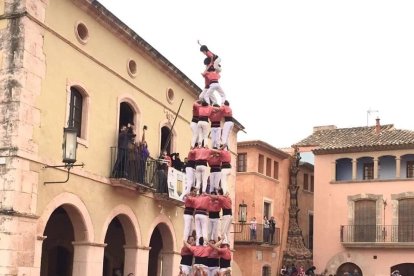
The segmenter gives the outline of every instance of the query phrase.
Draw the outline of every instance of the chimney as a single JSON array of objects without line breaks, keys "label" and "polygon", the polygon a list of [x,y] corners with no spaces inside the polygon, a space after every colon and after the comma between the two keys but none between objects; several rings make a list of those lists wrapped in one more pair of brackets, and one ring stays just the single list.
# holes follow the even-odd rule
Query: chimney
[{"label": "chimney", "polygon": [[380,119],[378,116],[376,119],[375,133],[378,135],[381,131]]}]

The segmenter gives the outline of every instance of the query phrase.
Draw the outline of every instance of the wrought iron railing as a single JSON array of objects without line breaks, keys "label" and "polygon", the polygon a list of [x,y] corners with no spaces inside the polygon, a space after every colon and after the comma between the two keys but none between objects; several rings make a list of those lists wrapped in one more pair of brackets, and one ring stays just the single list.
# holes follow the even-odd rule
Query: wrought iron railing
[{"label": "wrought iron railing", "polygon": [[241,244],[261,244],[276,245],[280,245],[280,228],[275,228],[274,232],[269,228],[265,228],[263,224],[256,224],[256,227],[249,223],[233,223],[234,237],[234,242]]},{"label": "wrought iron railing", "polygon": [[140,153],[135,149],[120,149],[116,147],[111,147],[111,170],[110,177],[118,179],[125,179],[129,180],[138,184],[145,185],[156,189],[161,186],[158,183],[157,170],[161,168],[162,164],[161,164],[154,159],[149,157],[144,160]]},{"label": "wrought iron railing", "polygon": [[340,238],[342,243],[401,243],[414,242],[414,224],[412,225],[341,225],[340,230]]}]

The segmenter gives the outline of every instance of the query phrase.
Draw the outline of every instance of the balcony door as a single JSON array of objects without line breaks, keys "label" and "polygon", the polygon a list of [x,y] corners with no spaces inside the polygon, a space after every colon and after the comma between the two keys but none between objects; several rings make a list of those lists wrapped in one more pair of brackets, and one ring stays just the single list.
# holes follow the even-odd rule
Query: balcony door
[{"label": "balcony door", "polygon": [[376,238],[376,201],[372,200],[359,200],[355,202],[354,228],[354,236],[355,242],[375,242]]},{"label": "balcony door", "polygon": [[399,201],[398,208],[398,241],[401,242],[413,242],[414,240],[414,199],[410,198],[406,198],[408,199],[402,199]]}]

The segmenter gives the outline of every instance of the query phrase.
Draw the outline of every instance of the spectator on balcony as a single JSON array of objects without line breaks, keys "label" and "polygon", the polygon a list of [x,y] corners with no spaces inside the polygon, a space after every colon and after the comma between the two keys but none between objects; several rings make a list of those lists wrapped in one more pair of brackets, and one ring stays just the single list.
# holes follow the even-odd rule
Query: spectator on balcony
[{"label": "spectator on balcony", "polygon": [[166,151],[163,151],[163,152],[158,160],[157,169],[158,183],[157,192],[160,193],[166,193],[168,192],[167,187],[167,181],[168,169],[171,165],[171,158],[168,156]]},{"label": "spectator on balcony", "polygon": [[269,239],[270,227],[269,221],[266,215],[265,217],[264,215],[263,220],[263,242],[265,243],[269,243]]},{"label": "spectator on balcony", "polygon": [[138,182],[144,184],[148,184],[146,183],[145,183],[146,165],[147,160],[150,155],[146,141],[142,141],[139,143],[138,150],[139,157],[138,160]]},{"label": "spectator on balcony", "polygon": [[180,171],[181,171],[183,164],[183,163],[180,158],[179,153],[172,153],[170,156],[172,160],[172,167],[177,170]]},{"label": "spectator on balcony", "polygon": [[257,238],[257,222],[255,217],[254,216],[250,222],[249,229],[250,227],[250,240],[255,241]]},{"label": "spectator on balcony", "polygon": [[269,233],[270,231],[269,236],[269,243],[272,244],[273,244],[275,240],[274,241],[274,236],[276,228],[276,222],[273,216],[272,216],[270,220],[269,221]]},{"label": "spectator on balcony", "polygon": [[113,177],[118,178],[126,178],[127,176],[127,172],[126,168],[128,155],[128,147],[129,143],[133,137],[135,137],[133,133],[129,133],[128,130],[127,126],[123,125],[121,128],[118,138],[118,142],[117,157],[112,173]]}]

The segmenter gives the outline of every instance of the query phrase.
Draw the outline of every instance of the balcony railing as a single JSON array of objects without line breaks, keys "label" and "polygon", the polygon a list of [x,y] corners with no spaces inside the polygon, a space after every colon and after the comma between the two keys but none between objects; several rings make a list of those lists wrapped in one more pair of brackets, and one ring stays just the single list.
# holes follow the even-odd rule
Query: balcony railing
[{"label": "balcony railing", "polygon": [[359,243],[357,244],[367,243],[371,244],[374,243],[383,244],[388,243],[392,244],[401,243],[414,243],[414,224],[412,225],[342,225],[340,229],[340,238],[342,243]]},{"label": "balcony railing", "polygon": [[119,149],[116,147],[111,147],[111,168],[110,179],[119,179],[126,180],[132,184],[132,185],[136,185],[150,188],[160,192],[167,192],[161,190],[163,186],[160,183],[161,176],[160,178],[158,171],[162,165],[156,160],[150,157],[145,160],[143,160],[139,153],[133,149]]},{"label": "balcony railing", "polygon": [[280,229],[278,228],[275,229],[274,233],[270,232],[270,228],[264,228],[264,224],[256,224],[256,229],[254,230],[250,223],[234,223],[233,226],[234,236],[234,240],[235,244],[239,244],[272,245],[270,246],[280,245]]}]

